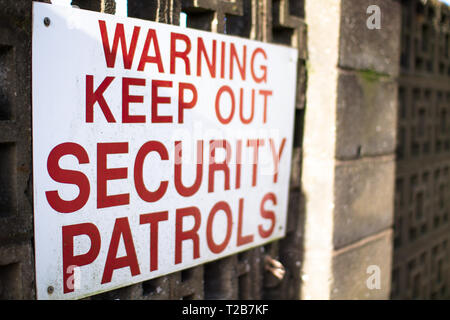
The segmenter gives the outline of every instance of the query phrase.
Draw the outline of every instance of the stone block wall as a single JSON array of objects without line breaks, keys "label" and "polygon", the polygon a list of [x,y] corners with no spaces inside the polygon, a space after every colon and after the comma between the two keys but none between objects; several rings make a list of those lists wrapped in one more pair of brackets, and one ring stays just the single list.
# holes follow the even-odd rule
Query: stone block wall
[{"label": "stone block wall", "polygon": [[[395,156],[397,107],[397,78],[399,71],[400,50],[401,6],[397,0],[326,0],[320,1],[306,0],[306,21],[308,25],[308,46],[309,52],[307,102],[305,122],[302,178],[306,210],[302,296],[306,299],[388,299],[390,294],[392,250],[392,232],[394,205]],[[366,24],[368,17],[367,8],[375,4],[381,11],[381,29],[369,29]],[[373,267],[379,275],[379,288],[368,286],[367,282],[372,275]]]}]

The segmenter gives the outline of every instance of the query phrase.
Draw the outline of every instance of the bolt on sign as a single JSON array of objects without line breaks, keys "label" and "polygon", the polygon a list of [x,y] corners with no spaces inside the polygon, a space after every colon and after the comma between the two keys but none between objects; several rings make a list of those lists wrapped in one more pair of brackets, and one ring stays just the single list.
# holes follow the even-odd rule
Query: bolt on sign
[{"label": "bolt on sign", "polygon": [[288,193],[293,137],[295,103],[297,51],[291,48],[169,25],[41,3],[33,3],[33,151],[35,247],[37,295],[39,299],[69,299],[80,298],[147,280],[227,256],[284,237],[286,230]]}]

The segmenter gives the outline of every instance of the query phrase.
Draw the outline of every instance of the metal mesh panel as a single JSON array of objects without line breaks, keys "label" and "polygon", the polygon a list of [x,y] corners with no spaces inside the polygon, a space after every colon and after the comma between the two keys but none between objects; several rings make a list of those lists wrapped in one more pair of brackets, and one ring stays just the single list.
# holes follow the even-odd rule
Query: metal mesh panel
[{"label": "metal mesh panel", "polygon": [[31,34],[31,1],[0,1],[0,172],[0,299],[31,299],[34,295],[34,260],[32,254],[32,216],[31,181]]},{"label": "metal mesh panel", "polygon": [[448,7],[431,3],[425,5],[419,1],[403,1],[402,54],[401,62],[402,72],[399,81],[399,99],[397,165],[396,184],[394,256],[392,298],[411,299],[437,299],[450,297],[450,283],[449,270],[450,264],[448,243],[450,235],[449,215],[450,211],[449,169],[450,165],[450,124],[449,120],[450,106],[450,55],[449,38],[450,24]]}]

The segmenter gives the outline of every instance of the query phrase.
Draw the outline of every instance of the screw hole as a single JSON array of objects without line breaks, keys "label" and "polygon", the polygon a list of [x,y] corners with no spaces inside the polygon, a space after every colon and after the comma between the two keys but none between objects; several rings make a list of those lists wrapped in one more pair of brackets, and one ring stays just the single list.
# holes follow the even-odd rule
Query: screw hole
[{"label": "screw hole", "polygon": [[54,291],[54,287],[53,286],[49,286],[47,289],[48,294],[50,294],[51,295]]},{"label": "screw hole", "polygon": [[44,20],[44,24],[47,28],[49,26],[51,22],[50,19],[51,18],[45,17]]},{"label": "screw hole", "polygon": [[357,157],[360,157],[361,155],[361,151],[362,147],[360,146],[358,146],[356,151],[357,155]]}]

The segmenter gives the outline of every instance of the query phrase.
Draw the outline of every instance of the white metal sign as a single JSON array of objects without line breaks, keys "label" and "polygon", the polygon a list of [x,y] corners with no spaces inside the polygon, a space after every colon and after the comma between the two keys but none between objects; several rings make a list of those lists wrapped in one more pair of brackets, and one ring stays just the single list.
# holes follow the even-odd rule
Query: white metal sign
[{"label": "white metal sign", "polygon": [[275,240],[285,235],[290,166],[292,153],[297,51],[291,48],[146,21],[34,2],[33,11],[33,151],[36,281],[38,299],[70,299],[84,297],[146,280],[201,264]]}]

